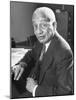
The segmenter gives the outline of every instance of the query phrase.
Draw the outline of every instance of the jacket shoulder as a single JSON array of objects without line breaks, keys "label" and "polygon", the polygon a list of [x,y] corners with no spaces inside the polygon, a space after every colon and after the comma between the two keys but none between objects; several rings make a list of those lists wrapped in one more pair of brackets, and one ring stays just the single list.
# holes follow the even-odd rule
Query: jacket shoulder
[{"label": "jacket shoulder", "polygon": [[56,58],[57,57],[61,58],[65,56],[73,56],[73,54],[70,46],[66,40],[62,37],[59,35],[57,36],[56,36],[54,48],[55,48],[55,53],[54,51],[55,57]]}]

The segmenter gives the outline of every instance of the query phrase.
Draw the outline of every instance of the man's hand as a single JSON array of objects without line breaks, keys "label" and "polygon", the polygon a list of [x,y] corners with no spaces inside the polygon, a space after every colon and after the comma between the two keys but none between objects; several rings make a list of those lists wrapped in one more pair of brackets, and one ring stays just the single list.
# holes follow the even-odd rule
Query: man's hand
[{"label": "man's hand", "polygon": [[27,81],[26,88],[29,92],[33,93],[34,88],[37,84],[37,82],[32,78],[27,78]]},{"label": "man's hand", "polygon": [[21,65],[16,65],[14,66],[13,67],[14,79],[15,80],[19,80],[24,70],[23,66],[22,68]]}]

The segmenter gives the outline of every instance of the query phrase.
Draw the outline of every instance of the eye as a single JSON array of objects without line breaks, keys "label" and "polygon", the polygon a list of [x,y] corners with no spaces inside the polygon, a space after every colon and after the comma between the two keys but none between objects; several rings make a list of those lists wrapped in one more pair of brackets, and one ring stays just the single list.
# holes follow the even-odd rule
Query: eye
[{"label": "eye", "polygon": [[42,23],[41,26],[43,28],[47,28],[48,26],[48,24],[46,23]]},{"label": "eye", "polygon": [[47,24],[43,23],[41,26],[44,28],[47,27]]}]

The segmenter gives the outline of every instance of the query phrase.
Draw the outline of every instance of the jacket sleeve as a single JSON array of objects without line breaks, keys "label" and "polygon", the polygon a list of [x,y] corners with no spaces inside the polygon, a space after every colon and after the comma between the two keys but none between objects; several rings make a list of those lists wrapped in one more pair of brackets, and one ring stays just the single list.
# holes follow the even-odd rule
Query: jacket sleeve
[{"label": "jacket sleeve", "polygon": [[73,83],[73,57],[71,52],[65,52],[67,53],[63,53],[65,54],[61,56],[56,65],[56,72],[57,82],[56,91],[56,95],[64,95],[73,94],[74,90],[73,92],[74,88],[73,90],[74,83],[73,85],[74,81]]},{"label": "jacket sleeve", "polygon": [[25,55],[21,60],[20,62],[23,62],[27,64],[28,65],[31,61],[31,63],[36,62],[37,58],[36,60],[37,54],[37,44],[36,46],[37,42],[34,47],[33,46],[32,50],[28,51]]},{"label": "jacket sleeve", "polygon": [[34,58],[34,54],[33,50],[30,50],[30,52],[29,50],[21,60],[21,61],[18,63],[23,62],[27,64],[29,64],[31,61],[32,60],[33,62]]}]

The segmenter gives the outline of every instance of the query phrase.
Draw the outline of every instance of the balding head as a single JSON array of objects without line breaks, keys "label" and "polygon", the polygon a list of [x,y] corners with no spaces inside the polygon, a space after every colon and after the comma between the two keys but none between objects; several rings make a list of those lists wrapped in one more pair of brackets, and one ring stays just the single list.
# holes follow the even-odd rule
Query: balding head
[{"label": "balding head", "polygon": [[53,10],[47,7],[42,7],[38,8],[34,11],[32,19],[33,22],[34,20],[39,18],[40,17],[44,18],[46,21],[51,22],[49,21],[54,22],[56,22],[55,14],[54,14]]},{"label": "balding head", "polygon": [[53,13],[52,9],[45,7],[41,7],[39,8],[38,8],[34,11],[32,19],[34,29],[34,33],[39,41],[41,42],[39,43],[44,43],[42,44],[46,43],[51,40],[54,35],[54,34],[56,30],[56,20],[54,12]]}]

